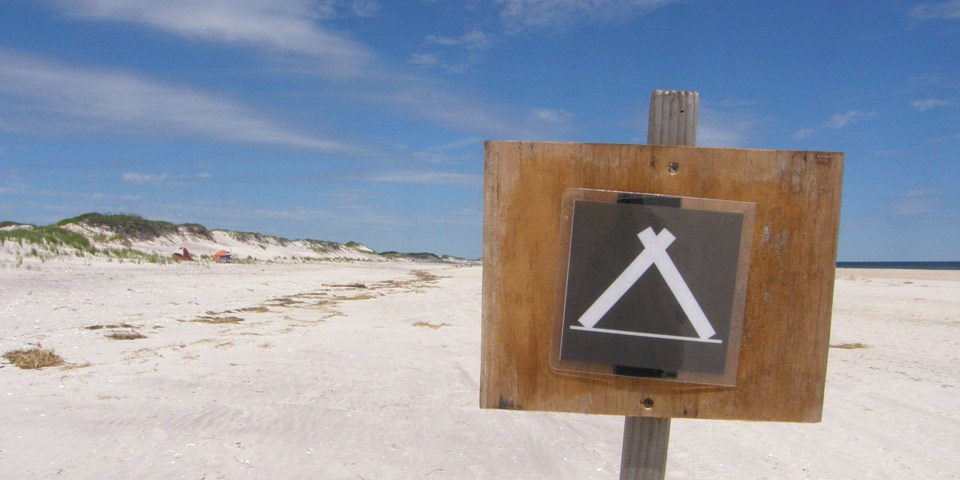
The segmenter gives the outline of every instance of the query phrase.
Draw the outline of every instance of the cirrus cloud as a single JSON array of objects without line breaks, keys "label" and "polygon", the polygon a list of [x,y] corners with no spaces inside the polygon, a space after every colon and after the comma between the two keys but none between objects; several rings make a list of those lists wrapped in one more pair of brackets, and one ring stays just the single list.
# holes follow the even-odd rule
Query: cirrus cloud
[{"label": "cirrus cloud", "polygon": [[914,18],[923,20],[938,19],[960,19],[960,0],[947,0],[947,1],[923,3],[915,6],[910,11],[910,15]]},{"label": "cirrus cloud", "polygon": [[508,31],[516,32],[527,29],[563,29],[579,21],[585,20],[608,22],[612,21],[621,22],[676,2],[679,0],[494,0],[496,4],[501,5],[500,17]]},{"label": "cirrus cloud", "polygon": [[869,117],[870,113],[859,110],[851,110],[844,113],[833,114],[829,118],[823,125],[824,127],[834,129],[841,129],[863,118]]},{"label": "cirrus cloud", "polygon": [[453,186],[478,187],[482,185],[483,179],[482,175],[442,172],[418,171],[406,171],[404,172],[393,172],[374,175],[367,177],[368,181],[376,183],[386,183],[443,186]]},{"label": "cirrus cloud", "polygon": [[911,104],[916,110],[921,111],[925,111],[933,109],[940,107],[948,106],[949,102],[943,100],[937,99],[922,99],[912,101]]},{"label": "cirrus cloud", "polygon": [[363,149],[334,140],[319,138],[287,128],[232,100],[198,90],[162,83],[123,71],[109,71],[75,67],[36,57],[0,49],[0,92],[12,100],[0,112],[0,131],[46,135],[70,135],[82,133],[120,133],[130,136],[156,136],[205,139],[223,142],[270,144],[343,154],[361,154]]}]

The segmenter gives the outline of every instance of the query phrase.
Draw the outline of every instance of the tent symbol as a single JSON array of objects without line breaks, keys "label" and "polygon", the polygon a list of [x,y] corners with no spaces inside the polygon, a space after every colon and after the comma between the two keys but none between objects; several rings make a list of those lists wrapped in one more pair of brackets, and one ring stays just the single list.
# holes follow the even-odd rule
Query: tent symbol
[{"label": "tent symbol", "polygon": [[[578,325],[571,325],[570,329],[583,331],[652,338],[719,344],[723,340],[713,338],[717,333],[709,321],[699,304],[670,257],[666,250],[676,238],[666,227],[657,235],[652,227],[648,227],[637,235],[645,248],[577,320]],[[649,270],[651,266],[655,266],[696,331],[697,336],[693,337],[597,328],[596,325],[638,280]]]}]

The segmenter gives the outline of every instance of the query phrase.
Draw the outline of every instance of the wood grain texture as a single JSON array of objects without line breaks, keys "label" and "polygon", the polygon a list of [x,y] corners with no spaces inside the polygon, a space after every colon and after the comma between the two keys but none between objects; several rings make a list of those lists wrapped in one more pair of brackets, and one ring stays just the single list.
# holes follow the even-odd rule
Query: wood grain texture
[{"label": "wood grain texture", "polygon": [[667,418],[639,417],[627,417],[623,438],[620,480],[662,480],[665,476],[665,472],[671,420]]},{"label": "wood grain texture", "polygon": [[[483,316],[480,406],[487,408],[569,412],[668,418],[700,418],[808,422],[821,420],[836,254],[843,155],[838,153],[694,148],[690,147],[512,142],[486,142],[485,149]],[[721,387],[554,371],[549,365],[558,255],[561,197],[566,188],[590,188],[756,202],[757,208],[736,387]],[[668,172],[670,162],[678,165],[675,173]],[[645,398],[653,401],[651,409],[643,406]]]}]

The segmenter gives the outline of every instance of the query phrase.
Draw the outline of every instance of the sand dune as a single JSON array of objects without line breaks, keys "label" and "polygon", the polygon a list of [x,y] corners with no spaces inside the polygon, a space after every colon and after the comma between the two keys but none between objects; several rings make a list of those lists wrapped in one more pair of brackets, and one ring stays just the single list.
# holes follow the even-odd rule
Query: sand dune
[{"label": "sand dune", "polygon": [[[229,265],[207,264],[140,265],[94,262],[90,265],[50,262],[35,268],[0,268],[0,352],[40,344],[59,353],[68,365],[31,371],[0,363],[0,478],[286,478],[377,479],[436,478],[617,479],[623,418],[613,417],[479,410],[478,399],[481,268],[405,262]],[[675,420],[671,436],[667,478],[687,479],[834,478],[959,478],[960,462],[960,273],[944,272],[842,270],[838,272],[824,420],[821,424],[779,424]],[[114,332],[137,332],[146,338],[122,340],[107,338]]]}]

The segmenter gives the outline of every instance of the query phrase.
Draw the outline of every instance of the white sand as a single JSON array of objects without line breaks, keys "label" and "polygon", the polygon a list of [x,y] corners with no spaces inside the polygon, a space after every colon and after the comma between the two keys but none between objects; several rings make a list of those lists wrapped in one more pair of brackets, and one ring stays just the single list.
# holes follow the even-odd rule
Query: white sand
[{"label": "white sand", "polygon": [[[615,479],[618,475],[623,418],[613,417],[479,410],[478,405],[481,268],[403,263],[220,265],[191,264],[144,266],[97,262],[88,265],[48,262],[36,268],[0,268],[0,353],[39,343],[58,352],[71,366],[28,371],[0,363],[0,478],[100,478],[545,479]],[[821,424],[782,424],[675,420],[671,434],[667,478],[685,479],[838,478],[960,478],[960,272],[909,272],[842,270],[838,274],[831,344],[864,344],[867,348],[831,348],[824,420]],[[147,338],[132,340],[107,339],[109,332],[139,332]],[[241,323],[210,324],[195,319],[242,317]],[[86,329],[123,323],[131,327]],[[424,269],[438,279],[413,272]]]}]

